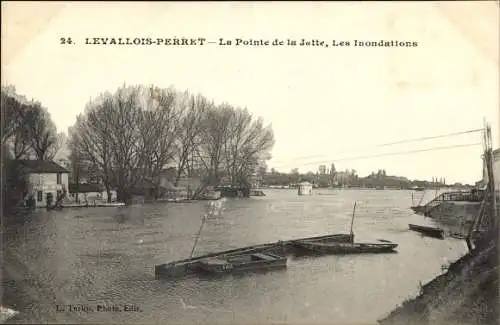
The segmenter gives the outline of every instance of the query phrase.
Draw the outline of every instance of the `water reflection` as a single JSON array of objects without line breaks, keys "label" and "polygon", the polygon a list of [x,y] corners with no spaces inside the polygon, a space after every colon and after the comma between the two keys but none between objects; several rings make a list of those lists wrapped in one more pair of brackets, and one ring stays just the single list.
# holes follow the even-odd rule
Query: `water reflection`
[{"label": "water reflection", "polygon": [[[349,231],[354,200],[358,201],[354,226],[357,241],[367,241],[382,238],[399,243],[398,254],[357,256],[334,256],[291,258],[287,270],[217,278],[206,277],[183,279],[173,281],[154,280],[154,265],[188,257],[203,216],[207,211],[206,203],[155,204],[140,206],[109,208],[70,209],[21,215],[11,218],[4,230],[4,263],[10,269],[4,282],[6,303],[22,312],[11,321],[20,323],[33,322],[142,323],[171,322],[200,324],[285,322],[330,323],[371,323],[408,297],[418,292],[418,283],[427,281],[441,272],[441,265],[460,256],[466,250],[463,242],[451,239],[442,241],[423,237],[407,231],[408,223],[421,223],[423,217],[414,215],[410,209],[412,195],[406,191],[320,191],[325,195],[297,196],[295,191],[269,190],[266,197],[228,200],[224,202],[220,214],[209,215],[194,255],[235,247],[284,239]],[[55,311],[55,304],[137,304],[143,312],[60,313]]]}]

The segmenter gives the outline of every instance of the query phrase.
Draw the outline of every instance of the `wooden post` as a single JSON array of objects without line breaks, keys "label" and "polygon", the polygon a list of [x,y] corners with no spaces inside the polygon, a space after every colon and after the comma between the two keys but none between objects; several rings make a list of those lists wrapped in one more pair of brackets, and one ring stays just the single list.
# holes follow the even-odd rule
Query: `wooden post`
[{"label": "wooden post", "polygon": [[193,246],[190,254],[190,258],[192,257],[196,246],[200,236],[205,222],[208,216],[204,214],[203,219],[198,232]]},{"label": "wooden post", "polygon": [[355,200],[353,211],[352,219],[351,220],[350,233],[352,236],[353,232],[353,225],[355,213],[356,205],[357,202]]}]

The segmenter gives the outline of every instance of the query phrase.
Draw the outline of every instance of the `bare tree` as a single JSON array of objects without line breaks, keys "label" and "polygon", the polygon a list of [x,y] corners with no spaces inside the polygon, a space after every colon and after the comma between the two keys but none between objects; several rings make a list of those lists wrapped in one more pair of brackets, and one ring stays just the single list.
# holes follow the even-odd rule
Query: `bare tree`
[{"label": "bare tree", "polygon": [[274,137],[271,126],[264,127],[262,118],[254,120],[252,114],[249,113],[247,109],[238,109],[233,111],[233,117],[228,138],[225,144],[225,154],[227,171],[230,176],[232,185],[247,187],[249,186],[249,176],[255,172],[261,160],[267,155],[274,145]]},{"label": "bare tree", "polygon": [[149,88],[138,86],[123,86],[113,94],[107,94],[89,103],[87,112],[77,120],[76,129],[78,148],[87,159],[102,172],[102,179],[108,191],[111,186],[116,187],[119,201],[126,201],[130,198],[132,189],[142,180],[147,180],[156,186],[157,194],[160,186],[159,176],[166,163],[174,159],[176,130],[179,124],[178,115],[175,110],[175,94],[173,90],[165,90],[153,87]]},{"label": "bare tree", "polygon": [[139,129],[143,124],[143,117],[139,101],[139,88],[135,86],[123,86],[117,90],[111,99],[111,105],[109,123],[111,127],[108,133],[112,155],[112,166],[111,171],[113,176],[113,180],[116,185],[118,198],[121,202],[129,199],[131,194],[130,190],[143,176],[139,169],[144,154],[141,150]]},{"label": "bare tree", "polygon": [[179,99],[179,108],[180,119],[176,142],[177,146],[177,172],[175,180],[175,186],[177,186],[182,175],[187,174],[190,176],[186,171],[189,167],[189,163],[190,157],[193,161],[196,150],[200,145],[202,139],[201,135],[203,123],[203,119],[208,109],[212,108],[213,104],[209,102],[206,98],[200,95],[196,96],[191,95],[186,91]]},{"label": "bare tree", "polygon": [[11,86],[9,87],[2,87],[2,121],[3,125],[2,144],[7,144],[14,159],[29,158],[32,152],[36,159],[44,160],[53,158],[57,152],[60,146],[59,139],[56,128],[47,110],[39,102],[27,101],[26,98],[15,93],[15,88]]},{"label": "bare tree", "polygon": [[224,174],[229,175],[233,184],[242,184],[248,181],[248,177],[261,162],[269,159],[268,153],[274,143],[274,139],[271,127],[264,127],[261,119],[254,120],[247,110],[236,110],[228,104],[216,106],[201,95],[193,96],[187,92],[180,94],[173,89],[161,89],[157,87],[131,86],[123,86],[114,93],[103,95],[89,103],[86,112],[78,117],[72,137],[74,160],[87,161],[91,167],[97,167],[101,172],[102,179],[109,193],[110,186],[116,186],[119,201],[125,201],[130,197],[131,191],[140,181],[146,180],[155,186],[155,194],[159,195],[161,174],[166,165],[173,162],[177,164],[176,186],[183,174],[193,175],[194,161],[203,166],[199,174],[204,178],[195,196],[210,185],[218,185]]},{"label": "bare tree", "polygon": [[31,140],[29,132],[29,124],[27,118],[27,112],[29,108],[15,92],[14,87],[2,87],[1,97],[2,115],[2,143],[13,159],[19,159],[27,156],[31,148]]},{"label": "bare tree", "polygon": [[50,115],[46,109],[42,107],[40,103],[34,103],[34,105],[30,106],[26,113],[27,115],[26,119],[28,124],[27,125],[31,140],[31,147],[37,159],[42,160],[50,160],[55,156],[59,147],[59,140],[57,134],[56,128],[50,117]]},{"label": "bare tree", "polygon": [[77,175],[75,181],[80,182],[82,168],[80,167],[82,163],[86,162],[90,165],[96,166],[100,171],[100,177],[106,189],[109,203],[111,200],[112,174],[112,159],[111,142],[109,136],[111,129],[110,123],[112,104],[112,99],[110,94],[103,94],[98,98],[90,102],[87,106],[87,112],[78,116],[73,131],[70,135],[71,137],[72,155],[73,163],[76,167],[75,172]]},{"label": "bare tree", "polygon": [[205,180],[205,185],[216,185],[220,183],[221,177],[221,163],[223,162],[224,154],[224,146],[227,140],[229,133],[229,128],[233,113],[233,108],[227,104],[223,104],[207,110],[202,123],[202,129],[201,136],[202,140],[197,151],[199,159],[205,167],[207,172],[207,176]]},{"label": "bare tree", "polygon": [[172,161],[175,155],[175,149],[176,132],[180,126],[180,117],[175,106],[176,92],[172,89],[160,89],[156,87],[142,90],[146,106],[142,113],[142,124],[139,131],[140,137],[137,145],[135,149],[139,153],[140,163],[143,167],[141,171],[144,178],[150,181],[155,187],[155,194],[157,199],[160,194],[160,175],[165,165]]},{"label": "bare tree", "polygon": [[29,158],[32,151],[31,147],[32,143],[29,130],[29,122],[25,116],[26,105],[21,105],[19,112],[18,111],[17,116],[19,123],[12,135],[10,140],[10,150],[14,159]]},{"label": "bare tree", "polygon": [[17,128],[20,126],[19,113],[21,110],[21,104],[14,97],[10,96],[5,92],[4,87],[2,87],[1,97],[2,117],[2,144],[6,143],[15,133]]}]

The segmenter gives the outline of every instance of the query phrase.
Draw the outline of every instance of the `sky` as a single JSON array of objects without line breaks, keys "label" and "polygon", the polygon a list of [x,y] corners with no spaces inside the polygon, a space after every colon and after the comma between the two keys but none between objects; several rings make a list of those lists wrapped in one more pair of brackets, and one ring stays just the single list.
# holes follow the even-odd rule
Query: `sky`
[{"label": "sky", "polygon": [[[337,170],[354,169],[362,176],[383,168],[389,174],[421,179],[446,178],[448,182],[471,183],[481,179],[481,133],[381,147],[377,145],[405,140],[453,133],[482,128],[485,120],[492,126],[494,148],[500,144],[499,78],[498,73],[498,3],[491,2],[336,2],[242,3],[220,2],[209,3],[115,2],[100,3],[70,2],[2,2],[2,85],[14,85],[18,93],[41,101],[48,109],[59,131],[67,131],[90,99],[105,91],[113,91],[123,84],[151,84],[199,93],[218,103],[226,102],[238,107],[246,107],[255,115],[272,124],[276,142],[268,166],[287,172],[296,167],[302,172],[317,171],[319,165],[335,163]],[[223,46],[216,44],[186,47],[85,45],[85,37],[146,37],[159,38],[202,37],[214,42],[238,38],[259,40],[290,39],[324,40],[331,46]],[[333,47],[333,40],[341,42],[392,40],[418,42],[418,47]],[[74,44],[60,45],[60,37],[71,37]],[[456,145],[463,146],[444,150],[423,150]],[[411,151],[421,152],[381,156]]]}]

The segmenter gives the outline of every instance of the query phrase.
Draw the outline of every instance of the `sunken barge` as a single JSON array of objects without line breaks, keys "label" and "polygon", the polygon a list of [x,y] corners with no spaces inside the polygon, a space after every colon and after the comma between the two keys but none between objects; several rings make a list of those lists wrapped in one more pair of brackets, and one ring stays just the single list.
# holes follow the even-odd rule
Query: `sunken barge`
[{"label": "sunken barge", "polygon": [[288,255],[304,256],[304,247],[312,255],[316,255],[320,252],[324,254],[362,254],[385,253],[393,252],[398,245],[390,242],[374,244],[362,244],[354,243],[354,233],[349,234],[336,234],[289,240],[234,249],[181,260],[155,266],[155,279],[165,278],[169,279],[196,275],[205,273],[214,274],[231,274],[255,271],[266,271],[286,268]]},{"label": "sunken barge", "polygon": [[193,275],[206,272],[215,273],[235,273],[257,269],[262,270],[267,270],[281,268],[286,268],[286,256],[295,252],[296,248],[296,243],[306,240],[309,242],[324,243],[354,243],[354,234],[333,234],[306,238],[282,241],[239,248],[190,258],[165,264],[155,265],[155,278],[175,278]]}]

